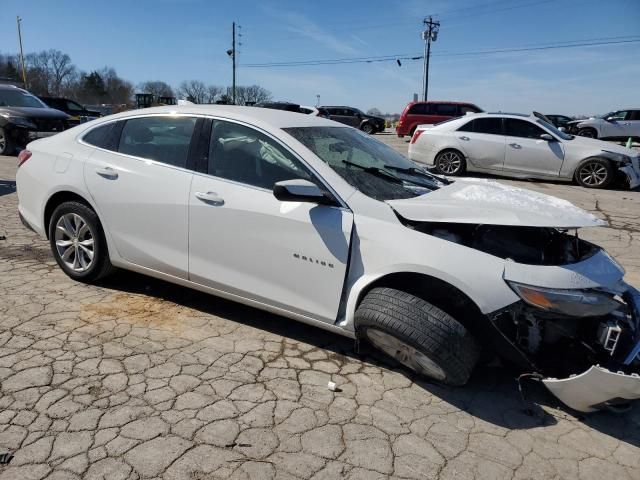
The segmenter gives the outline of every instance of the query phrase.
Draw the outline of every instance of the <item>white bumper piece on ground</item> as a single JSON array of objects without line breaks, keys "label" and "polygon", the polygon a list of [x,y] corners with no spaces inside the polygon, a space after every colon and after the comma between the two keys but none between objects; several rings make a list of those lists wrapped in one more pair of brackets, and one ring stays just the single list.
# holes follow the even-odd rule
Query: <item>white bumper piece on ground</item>
[{"label": "white bumper piece on ground", "polygon": [[612,372],[599,366],[593,366],[588,370],[581,374],[562,379],[547,378],[543,380],[544,385],[559,399],[565,404],[575,410],[582,412],[593,412],[602,408],[607,402],[625,400],[631,401],[640,398],[640,376],[636,373],[629,375],[619,372]]}]

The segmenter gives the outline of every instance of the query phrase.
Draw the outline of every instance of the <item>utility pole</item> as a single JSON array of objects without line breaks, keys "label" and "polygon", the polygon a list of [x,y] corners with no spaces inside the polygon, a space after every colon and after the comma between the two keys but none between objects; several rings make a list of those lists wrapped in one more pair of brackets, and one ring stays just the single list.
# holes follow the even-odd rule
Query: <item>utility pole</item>
[{"label": "utility pole", "polygon": [[236,24],[237,23],[233,22],[232,27],[232,67],[233,71],[232,84],[232,101],[235,106],[236,102]]},{"label": "utility pole", "polygon": [[22,39],[21,32],[21,23],[22,19],[17,15],[17,25],[19,40],[20,56],[21,60],[22,72],[23,84],[23,88],[28,89],[27,83],[25,63],[24,59]]},{"label": "utility pole", "polygon": [[427,101],[428,95],[428,86],[429,66],[431,42],[436,42],[440,25],[439,21],[433,21],[431,16],[423,20],[423,24],[427,27],[422,33],[422,37],[425,42],[424,51],[423,90],[423,101]]}]

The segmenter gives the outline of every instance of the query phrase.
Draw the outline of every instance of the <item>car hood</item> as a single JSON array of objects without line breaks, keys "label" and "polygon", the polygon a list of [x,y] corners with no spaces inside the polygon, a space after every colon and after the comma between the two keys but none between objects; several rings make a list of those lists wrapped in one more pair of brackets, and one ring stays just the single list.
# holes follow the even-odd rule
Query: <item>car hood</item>
[{"label": "car hood", "polygon": [[587,147],[596,148],[601,150],[629,156],[630,157],[634,157],[638,156],[638,150],[630,149],[620,145],[602,140],[579,136],[575,136],[574,138],[564,143],[565,146],[577,145]]},{"label": "car hood", "polygon": [[43,108],[33,107],[0,107],[0,113],[7,113],[15,116],[19,116],[29,118],[38,118],[57,119],[64,120],[70,117],[63,112],[55,109],[42,107]]},{"label": "car hood", "polygon": [[543,194],[498,183],[493,181],[478,179],[460,179],[435,191],[411,199],[391,200],[386,202],[401,216],[409,220],[433,222],[542,227],[565,228],[573,228],[606,225],[604,221],[564,200]]}]

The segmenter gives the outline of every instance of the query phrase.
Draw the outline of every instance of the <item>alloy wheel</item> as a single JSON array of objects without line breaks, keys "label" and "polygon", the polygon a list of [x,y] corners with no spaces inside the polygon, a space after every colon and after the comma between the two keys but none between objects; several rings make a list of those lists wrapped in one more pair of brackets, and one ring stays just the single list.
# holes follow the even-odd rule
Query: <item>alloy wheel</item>
[{"label": "alloy wheel", "polygon": [[442,154],[439,158],[438,163],[438,167],[441,173],[450,175],[456,173],[460,170],[462,162],[460,157],[458,153],[449,151]]},{"label": "alloy wheel", "polygon": [[606,168],[602,165],[598,163],[594,162],[590,162],[581,167],[578,173],[579,178],[585,185],[594,186],[599,186],[603,184],[607,179],[608,173]]},{"label": "alloy wheel", "polygon": [[416,372],[437,380],[443,380],[447,377],[442,368],[417,349],[390,334],[374,328],[367,328],[366,335],[369,341],[376,347],[405,366]]},{"label": "alloy wheel", "polygon": [[64,264],[71,270],[75,272],[80,273],[87,271],[93,264],[95,253],[95,245],[93,232],[86,221],[79,215],[75,213],[66,213],[59,218],[56,224],[55,233],[55,242],[57,253]]},{"label": "alloy wheel", "polygon": [[5,134],[4,129],[0,128],[0,152],[3,153],[5,152],[7,145],[7,140]]}]

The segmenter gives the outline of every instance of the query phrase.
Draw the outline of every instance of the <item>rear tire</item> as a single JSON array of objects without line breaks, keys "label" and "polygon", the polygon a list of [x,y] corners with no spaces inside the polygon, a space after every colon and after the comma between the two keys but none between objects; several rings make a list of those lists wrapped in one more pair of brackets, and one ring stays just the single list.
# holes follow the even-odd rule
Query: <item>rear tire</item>
[{"label": "rear tire", "polygon": [[466,171],[466,161],[462,153],[456,150],[450,150],[445,150],[439,153],[438,154],[435,159],[435,169],[439,174],[447,176],[458,176],[463,175]]},{"label": "rear tire", "polygon": [[603,189],[610,185],[614,178],[614,171],[609,160],[598,158],[591,158],[583,161],[576,169],[574,176],[575,179],[578,184],[586,188],[594,188]]},{"label": "rear tire", "polygon": [[578,136],[582,136],[584,137],[597,139],[598,135],[596,130],[592,128],[583,128],[579,130],[578,131]]},{"label": "rear tire", "polygon": [[54,210],[49,223],[49,239],[53,255],[61,269],[72,279],[88,283],[93,283],[111,273],[114,269],[110,261],[107,244],[102,227],[96,213],[88,206],[77,201],[69,201],[61,204]]},{"label": "rear tire", "polygon": [[5,127],[0,127],[0,155],[12,155],[15,150],[15,145],[8,132]]},{"label": "rear tire", "polygon": [[391,288],[374,288],[366,295],[355,314],[356,327],[359,338],[365,339],[382,352],[398,361],[418,374],[448,385],[461,386],[467,382],[472,373],[480,354],[480,347],[465,327],[452,317],[433,305],[409,293]]}]

